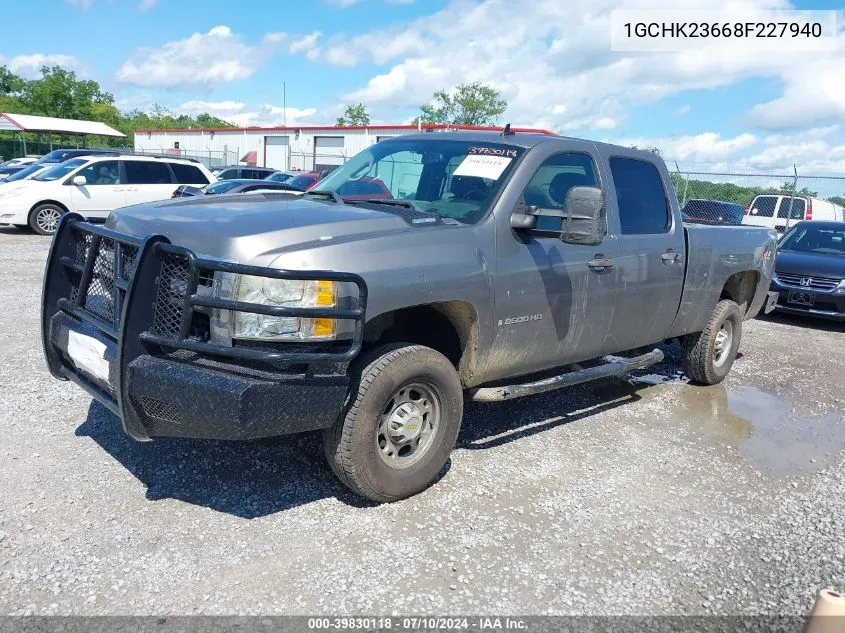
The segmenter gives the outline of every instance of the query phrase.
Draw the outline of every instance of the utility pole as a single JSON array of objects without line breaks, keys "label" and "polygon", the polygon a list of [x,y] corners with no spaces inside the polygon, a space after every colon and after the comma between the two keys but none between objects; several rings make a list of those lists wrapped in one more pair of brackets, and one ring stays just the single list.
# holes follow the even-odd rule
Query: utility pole
[{"label": "utility pole", "polygon": [[283,82],[283,127],[287,127],[286,122],[286,82]]}]

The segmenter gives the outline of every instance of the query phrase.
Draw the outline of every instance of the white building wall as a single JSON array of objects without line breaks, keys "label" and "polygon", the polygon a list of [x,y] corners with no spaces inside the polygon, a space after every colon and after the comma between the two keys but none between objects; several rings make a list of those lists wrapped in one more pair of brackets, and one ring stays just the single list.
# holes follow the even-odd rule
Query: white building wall
[{"label": "white building wall", "polygon": [[[312,170],[316,163],[334,164],[349,158],[377,142],[377,138],[382,138],[416,132],[415,129],[402,128],[380,129],[348,129],[327,127],[319,130],[303,130],[279,128],[229,131],[159,131],[135,133],[135,149],[139,151],[165,153],[174,148],[176,142],[184,155],[199,158],[212,164],[236,163],[250,151],[256,151],[257,165],[264,166],[266,162],[264,148],[266,136],[286,136],[288,140],[288,156],[287,165],[267,165],[280,169],[293,169]],[[343,137],[343,148],[334,147],[326,153],[330,156],[342,156],[341,161],[330,159],[320,162],[321,152],[315,152],[318,137]]]}]

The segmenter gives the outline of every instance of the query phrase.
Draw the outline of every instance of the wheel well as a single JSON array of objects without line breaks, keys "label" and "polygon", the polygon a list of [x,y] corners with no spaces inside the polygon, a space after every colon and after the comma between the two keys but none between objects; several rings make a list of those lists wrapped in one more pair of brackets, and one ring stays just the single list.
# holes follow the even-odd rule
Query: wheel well
[{"label": "wheel well", "polygon": [[68,208],[63,204],[57,201],[53,200],[41,200],[32,206],[28,214],[28,220],[29,220],[33,212],[40,206],[47,204],[51,204],[56,206],[62,209],[66,213],[68,212]]},{"label": "wheel well", "polygon": [[744,271],[730,276],[726,281],[721,292],[720,299],[729,299],[737,303],[743,316],[747,314],[754,296],[757,286],[760,274],[756,271]]},{"label": "wheel well", "polygon": [[465,386],[472,385],[476,369],[478,341],[478,318],[475,309],[471,304],[461,301],[445,301],[405,308],[381,314],[366,323],[364,330],[364,346],[368,347],[394,342],[406,342],[428,346],[442,353],[457,369]]}]

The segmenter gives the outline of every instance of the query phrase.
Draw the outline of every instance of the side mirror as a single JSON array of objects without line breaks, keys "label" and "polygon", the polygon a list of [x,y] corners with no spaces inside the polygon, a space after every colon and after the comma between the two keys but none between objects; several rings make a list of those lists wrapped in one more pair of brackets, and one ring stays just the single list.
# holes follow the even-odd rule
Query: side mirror
[{"label": "side mirror", "polygon": [[569,189],[565,198],[563,211],[561,241],[568,243],[590,245],[597,245],[602,242],[605,232],[605,198],[600,188],[583,186],[577,186]]},{"label": "side mirror", "polygon": [[515,212],[511,214],[510,221],[511,228],[519,230],[530,230],[536,228],[538,207],[531,204],[530,206],[524,207],[524,212]]},{"label": "side mirror", "polygon": [[78,186],[84,186],[87,184],[87,180],[85,176],[81,175],[75,175],[72,180],[72,184]]},{"label": "side mirror", "polygon": [[757,208],[752,208],[751,210],[751,214],[756,215],[758,214],[758,212]]}]

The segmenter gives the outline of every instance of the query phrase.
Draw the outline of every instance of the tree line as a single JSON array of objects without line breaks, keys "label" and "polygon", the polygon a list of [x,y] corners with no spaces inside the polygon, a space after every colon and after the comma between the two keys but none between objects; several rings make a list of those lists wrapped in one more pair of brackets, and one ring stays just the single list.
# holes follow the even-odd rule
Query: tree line
[{"label": "tree line", "polygon": [[[194,117],[175,113],[160,105],[155,105],[149,113],[138,109],[122,112],[116,107],[114,97],[111,93],[102,89],[98,82],[79,78],[74,71],[57,66],[42,66],[39,78],[29,80],[15,74],[6,66],[0,64],[0,112],[37,115],[61,118],[89,120],[105,123],[130,137],[134,129],[164,129],[202,127],[235,127],[234,124],[204,112]],[[127,141],[121,139],[110,139],[110,144],[121,145]]]}]

